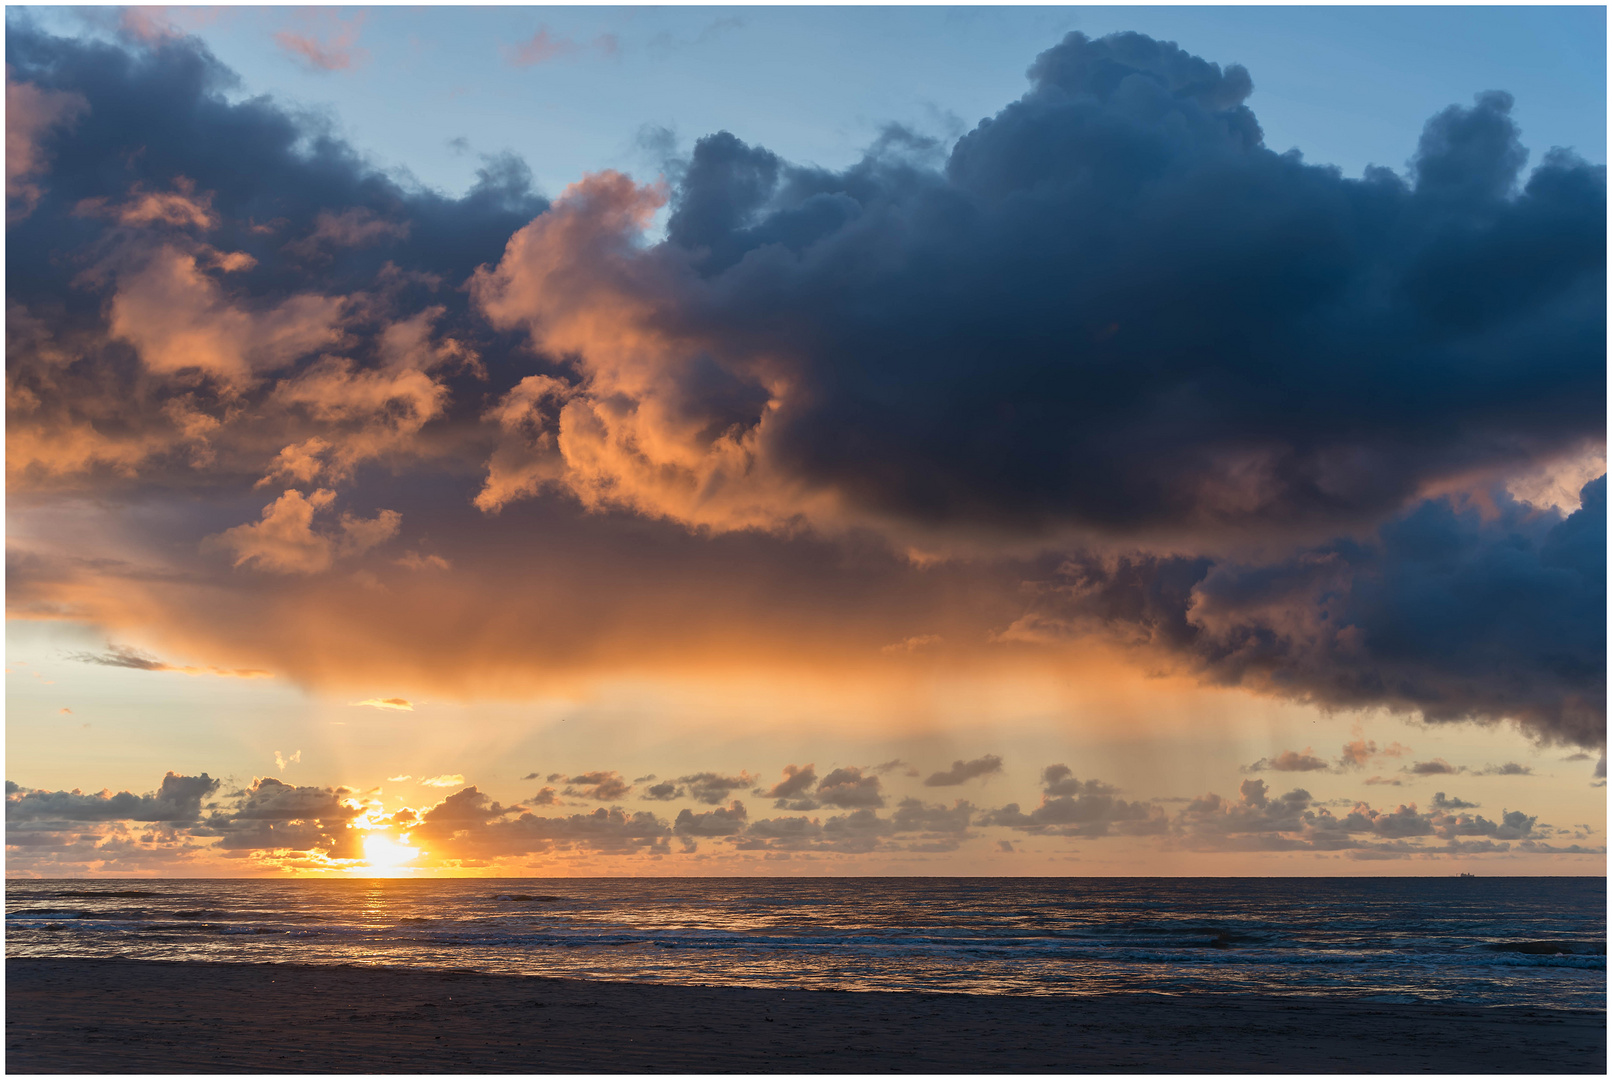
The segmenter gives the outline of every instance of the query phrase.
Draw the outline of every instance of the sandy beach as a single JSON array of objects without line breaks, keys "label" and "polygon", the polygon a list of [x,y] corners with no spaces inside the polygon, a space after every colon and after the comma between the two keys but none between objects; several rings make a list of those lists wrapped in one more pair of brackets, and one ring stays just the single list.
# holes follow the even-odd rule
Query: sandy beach
[{"label": "sandy beach", "polygon": [[797,991],[644,985],[383,968],[85,960],[7,960],[6,1070],[11,1073],[360,1072],[1267,1072],[1604,1073],[1606,1066],[1605,1012],[1492,1009],[1226,996],[1187,999],[1035,997]]}]

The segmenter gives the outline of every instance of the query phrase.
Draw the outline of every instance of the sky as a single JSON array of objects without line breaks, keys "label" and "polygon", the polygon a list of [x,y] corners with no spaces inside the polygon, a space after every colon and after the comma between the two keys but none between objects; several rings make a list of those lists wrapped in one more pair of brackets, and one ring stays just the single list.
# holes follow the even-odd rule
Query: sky
[{"label": "sky", "polygon": [[7,874],[17,876],[899,874],[1605,874],[1605,11],[1598,8],[512,8],[7,9]]}]

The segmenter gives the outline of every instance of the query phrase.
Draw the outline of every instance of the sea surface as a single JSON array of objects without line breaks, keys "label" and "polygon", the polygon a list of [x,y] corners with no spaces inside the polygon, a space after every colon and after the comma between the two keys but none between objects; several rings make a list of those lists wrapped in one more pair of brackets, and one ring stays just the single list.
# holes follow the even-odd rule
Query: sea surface
[{"label": "sea surface", "polygon": [[1010,994],[1230,993],[1343,996],[1379,1001],[1605,1009],[1606,881],[1595,878],[1248,879],[773,879],[471,879],[6,881],[6,952],[9,957],[97,957],[433,967],[630,982]]}]

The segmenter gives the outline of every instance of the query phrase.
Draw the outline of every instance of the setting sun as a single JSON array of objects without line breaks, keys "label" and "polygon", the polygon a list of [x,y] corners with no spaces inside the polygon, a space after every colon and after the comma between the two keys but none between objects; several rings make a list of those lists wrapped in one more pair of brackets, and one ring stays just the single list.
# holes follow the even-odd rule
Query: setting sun
[{"label": "setting sun", "polygon": [[365,857],[364,861],[367,868],[382,871],[398,870],[404,864],[416,859],[421,853],[419,849],[399,843],[391,837],[383,833],[375,833],[366,837],[363,842]]}]

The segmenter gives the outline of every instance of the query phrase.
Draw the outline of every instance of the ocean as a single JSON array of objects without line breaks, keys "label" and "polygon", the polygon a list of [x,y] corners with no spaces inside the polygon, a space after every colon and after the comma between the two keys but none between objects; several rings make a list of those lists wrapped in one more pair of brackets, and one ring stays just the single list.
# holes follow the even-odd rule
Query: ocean
[{"label": "ocean", "polygon": [[7,880],[6,947],[8,957],[120,957],[136,959],[403,966],[651,983],[1032,995],[1218,993],[1340,996],[1373,1001],[1605,1009],[1606,882],[1597,878],[1438,878],[1403,879],[878,878],[700,879]]}]

